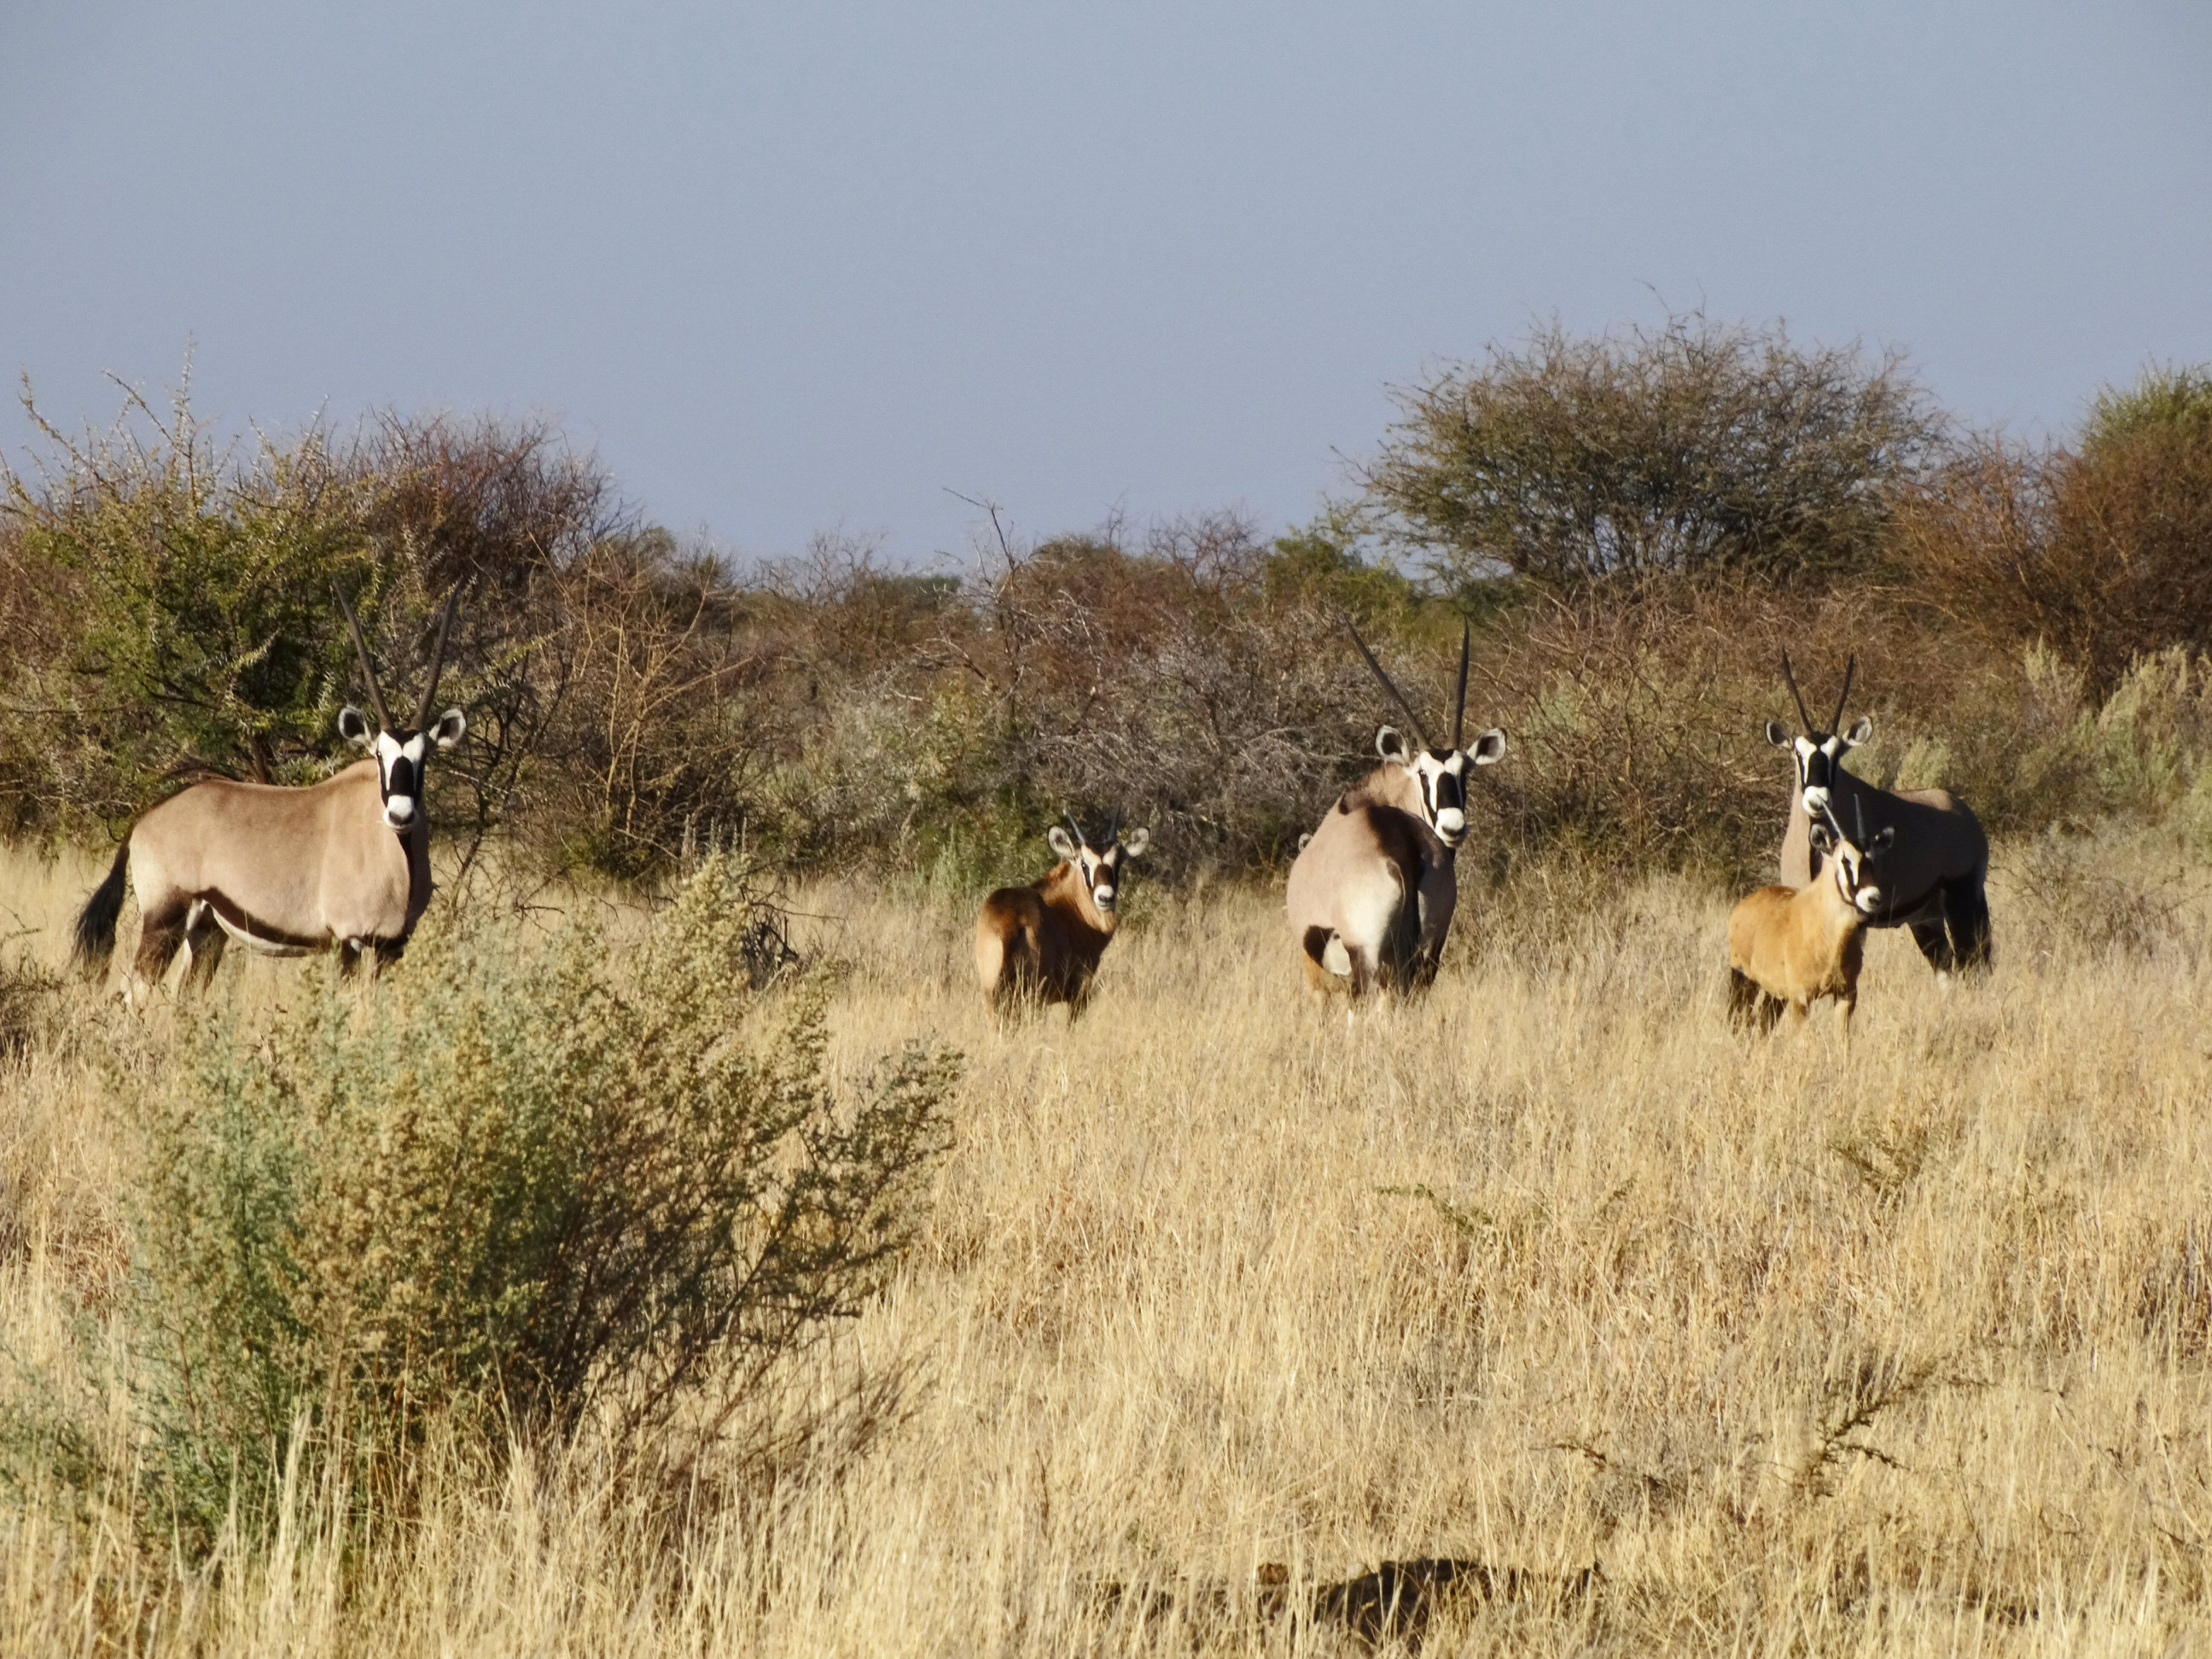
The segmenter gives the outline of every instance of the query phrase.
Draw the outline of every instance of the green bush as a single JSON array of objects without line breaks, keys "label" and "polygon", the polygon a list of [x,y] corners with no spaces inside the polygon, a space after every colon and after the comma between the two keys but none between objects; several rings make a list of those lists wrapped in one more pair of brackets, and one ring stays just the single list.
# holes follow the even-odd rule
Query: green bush
[{"label": "green bush", "polygon": [[1943,422],[1896,356],[1869,361],[1854,349],[1796,347],[1783,331],[1722,325],[1694,314],[1670,317],[1664,328],[1576,339],[1557,324],[1537,331],[1520,352],[1494,348],[1481,365],[1457,365],[1396,396],[1401,415],[1362,473],[1367,512],[1386,541],[1407,549],[1449,586],[1506,572],[1555,586],[1607,577],[1729,573],[1772,578],[1867,570],[1878,562],[1892,488],[1916,477],[1937,453]]},{"label": "green bush", "polygon": [[404,1510],[410,1451],[434,1433],[495,1449],[508,1435],[562,1438],[592,1426],[629,1465],[681,1462],[721,1431],[763,1370],[856,1310],[891,1271],[912,1233],[921,1178],[945,1145],[957,1056],[909,1047],[849,1098],[824,1077],[823,988],[815,981],[764,995],[751,990],[748,954],[762,914],[735,866],[718,857],[694,875],[617,975],[601,938],[580,926],[541,951],[520,950],[511,933],[458,925],[425,927],[402,970],[356,998],[315,967],[265,1031],[218,1012],[190,1036],[171,1083],[144,1102],[135,1297],[139,1396],[151,1436],[156,1525],[206,1543],[236,1495],[248,1523],[262,1516],[288,1460],[341,1455],[380,1474],[374,1497]]}]

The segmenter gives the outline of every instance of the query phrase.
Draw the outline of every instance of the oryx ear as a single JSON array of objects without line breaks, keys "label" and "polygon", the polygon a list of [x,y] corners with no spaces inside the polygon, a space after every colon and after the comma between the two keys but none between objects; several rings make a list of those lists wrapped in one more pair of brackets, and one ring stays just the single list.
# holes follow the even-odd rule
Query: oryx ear
[{"label": "oryx ear", "polygon": [[1125,856],[1133,858],[1142,854],[1149,844],[1150,834],[1148,828],[1139,827],[1122,834],[1121,840],[1121,847]]},{"label": "oryx ear", "polygon": [[1892,825],[1885,827],[1873,840],[1868,850],[1871,852],[1887,850],[1894,843],[1896,832],[1895,827]]},{"label": "oryx ear", "polygon": [[1869,738],[1873,728],[1870,716],[1862,715],[1844,736],[1843,741],[1847,749],[1863,744]]},{"label": "oryx ear", "polygon": [[1824,857],[1834,849],[1835,839],[1832,831],[1825,823],[1816,820],[1809,825],[1809,840],[1812,848]]},{"label": "oryx ear", "polygon": [[375,732],[361,710],[350,704],[341,708],[337,722],[339,733],[345,740],[367,747],[373,742]]},{"label": "oryx ear", "polygon": [[466,722],[463,710],[453,707],[444,713],[432,730],[432,735],[437,747],[442,750],[451,750],[460,741],[466,730]]},{"label": "oryx ear", "polygon": [[1048,842],[1053,852],[1062,860],[1074,861],[1078,855],[1078,849],[1073,841],[1060,825],[1054,824],[1048,828],[1047,835]]},{"label": "oryx ear", "polygon": [[1474,763],[1479,766],[1493,764],[1503,757],[1506,748],[1506,735],[1499,728],[1490,728],[1480,735],[1468,752]]},{"label": "oryx ear", "polygon": [[1382,759],[1401,765],[1409,764],[1409,756],[1405,739],[1395,727],[1386,725],[1379,728],[1376,740],[1376,751]]},{"label": "oryx ear", "polygon": [[1793,747],[1793,736],[1778,722],[1769,719],[1765,725],[1765,734],[1771,745],[1779,748],[1788,749]]}]

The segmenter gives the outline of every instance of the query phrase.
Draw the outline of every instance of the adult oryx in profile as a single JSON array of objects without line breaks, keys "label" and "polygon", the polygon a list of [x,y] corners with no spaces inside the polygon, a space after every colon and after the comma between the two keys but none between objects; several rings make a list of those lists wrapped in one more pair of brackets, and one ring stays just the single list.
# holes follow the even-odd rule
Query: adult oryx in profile
[{"label": "adult oryx in profile", "polygon": [[1449,745],[1431,745],[1411,705],[1348,623],[1354,643],[1384,690],[1405,714],[1413,743],[1390,725],[1380,727],[1375,743],[1382,764],[1341,796],[1304,845],[1289,874],[1285,908],[1310,986],[1323,992],[1342,987],[1357,997],[1370,989],[1422,988],[1434,978],[1456,905],[1455,854],[1468,830],[1465,792],[1473,768],[1495,763],[1505,751],[1505,735],[1495,727],[1482,732],[1470,750],[1461,747],[1471,631],[1464,629]]},{"label": "adult oryx in profile", "polygon": [[1836,708],[1825,730],[1814,726],[1784,651],[1782,671],[1806,730],[1795,737],[1772,720],[1765,726],[1769,743],[1792,752],[1796,778],[1779,862],[1781,882],[1793,888],[1805,888],[1821,870],[1822,854],[1812,834],[1814,824],[1832,811],[1856,823],[1863,816],[1868,836],[1893,836],[1885,860],[1880,901],[1865,918],[1869,927],[1906,927],[1940,979],[1960,969],[1986,966],[1991,950],[1991,927],[1985,891],[1989,851],[1986,836],[1972,811],[1942,789],[1887,792],[1851,775],[1841,765],[1843,756],[1870,737],[1873,721],[1863,714],[1847,732],[1838,729],[1856,664],[1851,657]]},{"label": "adult oryx in profile", "polygon": [[1073,1020],[1085,1008],[1102,955],[1117,929],[1125,862],[1143,854],[1149,842],[1149,830],[1140,827],[1122,835],[1117,816],[1110,822],[1102,844],[1091,845],[1073,816],[1066,820],[1073,838],[1054,824],[1046,838],[1060,861],[1035,884],[995,890],[985,899],[975,929],[975,961],[980,984],[994,1017],[1003,1015],[1011,1002],[1066,1003]]},{"label": "adult oryx in profile", "polygon": [[128,874],[139,902],[143,931],[125,996],[156,983],[181,945],[185,952],[185,985],[206,983],[231,939],[265,954],[287,956],[336,946],[348,972],[370,951],[380,963],[396,960],[431,896],[423,774],[430,747],[449,750],[466,730],[462,710],[450,708],[431,726],[430,713],[459,593],[457,586],[446,605],[421,702],[410,726],[391,720],[352,608],[337,594],[377,716],[374,729],[355,706],[341,710],[337,729],[371,754],[319,784],[292,788],[213,778],[191,786],[145,812],[127,833],[105,881],[91,895],[76,922],[75,956],[88,972],[100,972],[112,951]]}]

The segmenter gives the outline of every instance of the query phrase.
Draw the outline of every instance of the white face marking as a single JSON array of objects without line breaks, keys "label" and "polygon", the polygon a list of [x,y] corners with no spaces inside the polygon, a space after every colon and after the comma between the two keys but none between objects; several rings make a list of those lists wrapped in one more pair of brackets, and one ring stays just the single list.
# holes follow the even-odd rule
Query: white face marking
[{"label": "white face marking", "polygon": [[[430,741],[428,733],[416,733],[403,743],[389,733],[379,731],[374,744],[383,793],[382,817],[389,829],[405,830],[416,820],[417,803],[416,793],[421,787],[422,764]],[[403,758],[410,763],[413,790],[404,792],[394,791],[391,787],[394,764]]]},{"label": "white face marking", "polygon": [[1115,866],[1118,860],[1118,849],[1103,856],[1085,848],[1082,854],[1082,864],[1086,884],[1091,889],[1094,902],[1102,913],[1109,914],[1114,911],[1117,896]]},{"label": "white face marking", "polygon": [[[1465,775],[1469,763],[1466,752],[1456,750],[1440,761],[1426,751],[1418,752],[1410,769],[1421,788],[1423,812],[1439,837],[1449,848],[1456,848],[1466,835],[1469,825],[1464,809]],[[1444,787],[1443,780],[1450,779],[1452,787]]]}]

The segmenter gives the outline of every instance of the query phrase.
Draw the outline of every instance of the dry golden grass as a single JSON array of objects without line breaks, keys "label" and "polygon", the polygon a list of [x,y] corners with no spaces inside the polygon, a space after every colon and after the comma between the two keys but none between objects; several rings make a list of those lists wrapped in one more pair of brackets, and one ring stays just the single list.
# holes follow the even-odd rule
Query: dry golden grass
[{"label": "dry golden grass", "polygon": [[[1873,940],[1850,1049],[1826,1018],[1759,1042],[1725,1023],[1722,896],[1658,880],[1569,924],[1534,902],[1474,899],[1433,994],[1352,1022],[1305,1000],[1273,890],[1144,896],[1081,1023],[1055,1011],[1005,1036],[990,1031],[971,979],[970,904],[826,887],[803,895],[811,944],[844,960],[835,1060],[855,1067],[909,1033],[954,1041],[971,1062],[931,1223],[896,1290],[844,1339],[836,1364],[915,1367],[902,1418],[856,1451],[801,1462],[668,1536],[664,1520],[607,1494],[586,1450],[486,1492],[456,1475],[401,1547],[353,1553],[310,1491],[274,1552],[189,1573],[26,1492],[0,1510],[0,1616],[14,1650],[422,1653],[1335,1652],[1353,1644],[1334,1624],[1250,1617],[1255,1571],[1282,1562],[1299,1584],[1345,1579],[1392,1558],[1460,1557],[1539,1577],[1443,1609],[1423,1650],[2162,1653],[2206,1641],[2212,1487],[2212,962],[2202,896],[2146,836],[2107,846],[2090,898],[2053,887],[2051,848],[2011,848],[1993,891],[1999,965],[1942,995],[1905,938]],[[123,1017],[74,993],[26,1061],[0,1074],[0,1160],[9,1247],[0,1335],[30,1365],[62,1352],[58,1322],[100,1304],[126,1169],[77,1032]],[[41,956],[99,871],[14,854],[0,874]],[[282,997],[283,965],[254,965],[225,995]],[[136,1050],[160,1063],[160,1010]]]}]

